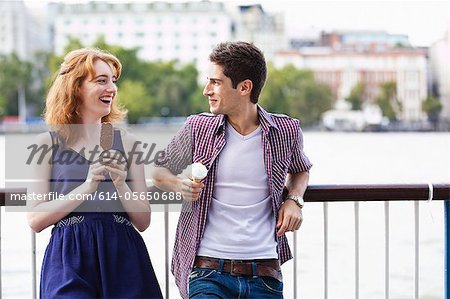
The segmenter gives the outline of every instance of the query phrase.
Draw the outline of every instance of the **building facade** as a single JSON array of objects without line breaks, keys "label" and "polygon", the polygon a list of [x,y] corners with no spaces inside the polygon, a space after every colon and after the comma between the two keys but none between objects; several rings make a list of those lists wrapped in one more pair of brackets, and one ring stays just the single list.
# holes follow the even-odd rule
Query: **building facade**
[{"label": "building facade", "polygon": [[0,1],[0,54],[6,54],[15,53],[21,60],[31,60],[35,52],[39,50],[48,50],[49,46],[45,26],[36,19],[28,10],[23,1],[10,1]]},{"label": "building facade", "polygon": [[142,2],[124,3],[92,2],[77,4],[52,3],[49,10],[53,20],[53,37],[54,49],[57,54],[62,54],[65,47],[70,37],[78,38],[86,47],[93,44],[99,37],[103,37],[108,44],[120,45],[126,48],[139,48],[138,54],[141,59],[155,61],[163,61],[176,60],[182,63],[195,63],[201,73],[206,71],[208,56],[212,49],[219,41],[232,39],[232,21],[221,2],[200,1],[202,2],[171,3],[161,2]]},{"label": "building facade", "polygon": [[407,121],[421,121],[426,119],[426,115],[422,111],[421,106],[427,95],[427,74],[426,57],[423,51],[411,49],[394,49],[381,52],[372,52],[336,51],[330,48],[318,48],[301,51],[280,52],[274,62],[276,68],[291,64],[298,68],[312,70],[317,80],[326,84],[332,89],[336,101],[341,101],[348,97],[354,86],[360,82],[364,83],[365,89],[364,102],[373,103],[380,92],[380,84],[392,81],[397,83],[397,97],[402,105],[402,110],[400,114],[400,120]]},{"label": "building facade", "polygon": [[49,7],[49,13],[52,24],[52,36],[54,52],[62,55],[70,37],[78,38],[83,45],[89,46],[102,36],[108,44],[116,44],[128,48],[139,48],[138,54],[140,58],[150,61],[163,61],[176,60],[182,63],[194,63],[197,67],[201,76],[206,73],[208,65],[208,57],[212,49],[220,42],[232,40],[244,40],[253,42],[262,49],[269,61],[278,50],[285,49],[284,26],[284,19],[282,14],[268,15],[260,5],[238,6],[227,5],[223,2],[200,1],[192,2],[132,2],[126,3],[99,1],[75,4],[59,3],[51,3]]}]

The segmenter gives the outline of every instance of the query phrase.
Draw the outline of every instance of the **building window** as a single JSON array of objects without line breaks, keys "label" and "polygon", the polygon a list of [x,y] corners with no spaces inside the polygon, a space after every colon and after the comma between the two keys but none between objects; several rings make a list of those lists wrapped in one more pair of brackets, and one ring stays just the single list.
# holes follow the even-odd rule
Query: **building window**
[{"label": "building window", "polygon": [[145,37],[145,33],[141,32],[136,32],[135,36],[136,34],[136,37],[141,38]]}]

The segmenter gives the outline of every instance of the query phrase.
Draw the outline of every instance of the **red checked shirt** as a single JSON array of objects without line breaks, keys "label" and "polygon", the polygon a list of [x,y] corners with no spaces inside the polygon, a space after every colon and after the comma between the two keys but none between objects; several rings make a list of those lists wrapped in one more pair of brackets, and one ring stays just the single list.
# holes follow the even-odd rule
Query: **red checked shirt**
[{"label": "red checked shirt", "polygon": [[[194,262],[195,257],[205,229],[208,210],[210,205],[217,171],[217,158],[226,143],[225,134],[226,116],[203,113],[188,117],[186,122],[165,150],[165,154],[155,164],[159,167],[165,167],[176,175],[182,172],[186,167],[195,162],[200,162],[208,168],[208,176],[201,181],[206,185],[196,202],[184,202],[178,223],[172,261],[172,271],[183,298],[188,298],[188,278]],[[265,167],[268,176],[269,192],[272,199],[272,206],[274,214],[278,218],[278,212],[282,203],[282,196],[286,177],[288,173],[296,173],[308,171],[312,165],[303,151],[303,136],[299,121],[285,115],[271,114],[258,106],[258,111],[262,132],[262,139]],[[292,258],[286,236],[277,237],[277,250],[279,259],[282,264]]]}]

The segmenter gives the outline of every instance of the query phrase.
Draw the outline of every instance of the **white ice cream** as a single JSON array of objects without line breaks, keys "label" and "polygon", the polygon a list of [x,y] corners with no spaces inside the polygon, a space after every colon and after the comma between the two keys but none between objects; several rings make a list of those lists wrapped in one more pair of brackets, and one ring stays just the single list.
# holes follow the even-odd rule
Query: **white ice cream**
[{"label": "white ice cream", "polygon": [[201,163],[197,162],[192,164],[192,179],[196,181],[199,181],[206,177],[208,169]]}]

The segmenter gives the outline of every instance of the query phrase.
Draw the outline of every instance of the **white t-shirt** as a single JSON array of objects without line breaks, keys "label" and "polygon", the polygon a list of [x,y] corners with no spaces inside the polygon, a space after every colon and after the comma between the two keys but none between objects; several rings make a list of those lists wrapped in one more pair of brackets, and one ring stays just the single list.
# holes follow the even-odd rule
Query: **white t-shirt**
[{"label": "white t-shirt", "polygon": [[275,238],[275,219],[272,206],[272,201],[269,195],[268,177],[265,170],[261,126],[246,136],[239,134],[231,125],[227,123],[226,136],[226,144],[219,156],[216,178],[211,205],[208,211],[207,222],[197,255],[228,259],[259,259],[278,258],[276,248],[277,244]]}]

